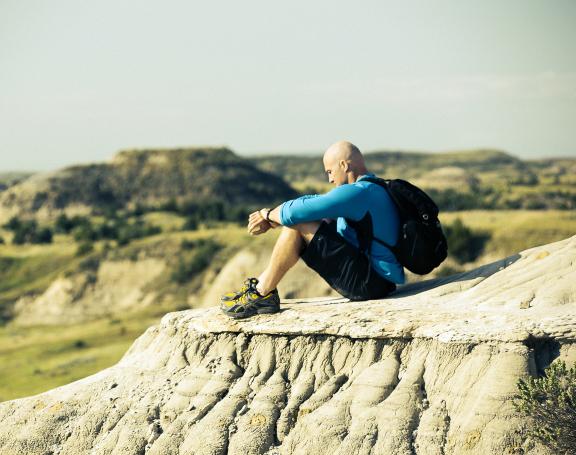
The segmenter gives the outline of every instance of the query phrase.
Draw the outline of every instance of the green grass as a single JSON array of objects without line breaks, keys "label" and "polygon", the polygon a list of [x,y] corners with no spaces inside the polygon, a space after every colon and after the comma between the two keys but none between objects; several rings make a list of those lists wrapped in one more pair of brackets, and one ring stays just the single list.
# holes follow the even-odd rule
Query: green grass
[{"label": "green grass", "polygon": [[148,224],[160,227],[163,232],[177,231],[181,230],[185,222],[185,217],[179,215],[174,213],[166,212],[149,212],[142,215],[143,220]]},{"label": "green grass", "polygon": [[495,211],[475,210],[474,211],[452,212],[441,213],[440,218],[443,223],[450,223],[457,218],[461,218],[465,225],[473,229],[486,231],[490,233],[491,237],[486,246],[485,252],[505,256],[536,246],[561,240],[576,234],[576,213],[569,211],[547,211],[525,210]]},{"label": "green grass", "polygon": [[0,245],[0,314],[6,305],[24,294],[43,290],[61,273],[72,266],[78,261],[74,259],[75,244],[62,236],[56,236],[55,243],[43,245],[14,245],[8,244]]},{"label": "green grass", "polygon": [[144,332],[146,328],[158,322],[162,315],[171,309],[156,308],[143,312],[80,324],[67,326],[28,327],[24,328],[8,325],[0,328],[0,401],[8,400],[39,393],[93,374],[117,362],[136,338]]},{"label": "green grass", "polygon": [[536,194],[540,194],[550,192],[555,192],[576,193],[576,185],[570,185],[554,184],[544,185],[543,184],[530,186],[528,185],[515,185],[510,188],[513,194],[513,195]]}]

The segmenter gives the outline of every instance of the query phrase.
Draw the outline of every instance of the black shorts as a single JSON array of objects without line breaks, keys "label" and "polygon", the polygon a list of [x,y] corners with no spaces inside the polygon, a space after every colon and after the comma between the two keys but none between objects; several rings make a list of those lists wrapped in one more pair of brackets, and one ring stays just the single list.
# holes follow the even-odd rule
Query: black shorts
[{"label": "black shorts", "polygon": [[327,223],[323,221],[311,241],[305,248],[301,256],[304,262],[321,276],[332,288],[345,297],[351,300],[366,300],[382,298],[396,289],[396,285],[382,277],[373,269],[367,256],[336,232],[336,222]]}]

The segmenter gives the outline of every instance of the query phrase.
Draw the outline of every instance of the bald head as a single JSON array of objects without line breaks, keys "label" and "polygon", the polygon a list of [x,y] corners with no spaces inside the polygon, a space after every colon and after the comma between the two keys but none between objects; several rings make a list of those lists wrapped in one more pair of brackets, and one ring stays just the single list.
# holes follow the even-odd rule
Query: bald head
[{"label": "bald head", "polygon": [[331,145],[326,151],[324,155],[324,159],[330,159],[356,161],[363,161],[363,157],[359,149],[353,144],[349,142],[345,141],[340,141]]},{"label": "bald head", "polygon": [[367,172],[363,156],[359,149],[352,143],[345,141],[340,141],[331,145],[325,152],[323,159],[325,170],[328,175],[329,181],[337,186],[347,183],[355,182],[357,178]]}]

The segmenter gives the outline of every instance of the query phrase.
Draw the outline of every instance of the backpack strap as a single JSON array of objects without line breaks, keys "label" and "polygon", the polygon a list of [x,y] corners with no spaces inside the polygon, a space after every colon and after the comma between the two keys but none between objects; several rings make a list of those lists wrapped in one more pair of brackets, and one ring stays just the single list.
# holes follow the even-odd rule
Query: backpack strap
[{"label": "backpack strap", "polygon": [[367,252],[369,256],[371,252],[371,245],[373,240],[392,250],[392,252],[394,247],[383,241],[373,236],[373,226],[371,214],[368,210],[362,220],[356,221],[346,218],[346,223],[356,231],[360,251]]},{"label": "backpack strap", "polygon": [[[364,217],[358,221],[351,220],[347,218],[346,219],[347,224],[351,226],[356,231],[360,249],[369,253],[370,255],[372,240],[388,248],[394,253],[394,247],[380,239],[373,236],[373,227],[372,218],[369,211],[367,211]],[[396,204],[390,193],[388,186],[389,180],[383,179],[376,177],[366,177],[361,180],[376,184],[385,189],[395,206]]]},{"label": "backpack strap", "polygon": [[392,251],[394,252],[394,249],[395,247],[375,237],[373,237],[372,240],[373,240],[388,248]]},{"label": "backpack strap", "polygon": [[369,211],[367,211],[364,217],[360,220],[356,221],[346,218],[347,224],[355,230],[357,238],[359,244],[359,248],[362,252],[366,252],[370,255],[371,247],[371,242],[373,234],[372,227],[372,221],[371,216]]}]

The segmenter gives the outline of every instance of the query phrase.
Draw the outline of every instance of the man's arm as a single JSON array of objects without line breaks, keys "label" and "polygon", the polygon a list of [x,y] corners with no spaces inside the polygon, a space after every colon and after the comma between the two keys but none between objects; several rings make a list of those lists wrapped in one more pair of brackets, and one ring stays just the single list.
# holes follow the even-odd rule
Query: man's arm
[{"label": "man's arm", "polygon": [[281,225],[280,218],[280,210],[281,206],[279,206],[271,210],[267,208],[254,212],[249,216],[248,231],[251,235],[259,235],[265,233],[271,228],[277,227]]},{"label": "man's arm", "polygon": [[282,205],[280,205],[275,208],[271,210],[268,216],[268,220],[272,222],[273,223],[272,228],[276,227],[283,224],[282,223],[280,217],[281,209]]},{"label": "man's arm", "polygon": [[326,194],[320,195],[308,195],[292,200],[286,202],[280,206],[279,220],[282,225],[289,226],[305,222],[314,221],[318,221],[325,218],[334,219],[340,217],[349,218],[356,221],[360,219],[365,215],[367,208],[366,188],[355,185],[347,184],[336,188]]},{"label": "man's arm", "polygon": [[290,226],[300,223],[325,219],[334,219],[340,217],[345,217],[356,221],[362,218],[366,212],[366,200],[363,188],[353,185],[342,185],[323,195],[306,195],[299,198],[287,201],[270,211],[268,218],[272,221],[266,220],[268,209],[262,209],[250,215],[248,227],[249,233],[253,235],[263,234],[271,228],[279,225]]}]

